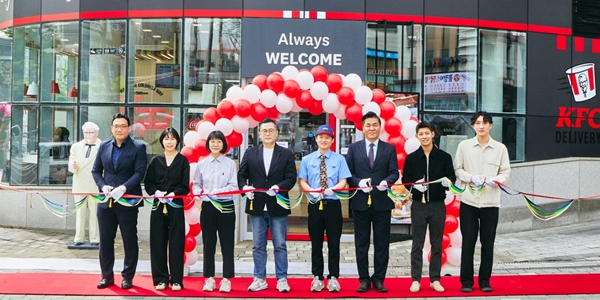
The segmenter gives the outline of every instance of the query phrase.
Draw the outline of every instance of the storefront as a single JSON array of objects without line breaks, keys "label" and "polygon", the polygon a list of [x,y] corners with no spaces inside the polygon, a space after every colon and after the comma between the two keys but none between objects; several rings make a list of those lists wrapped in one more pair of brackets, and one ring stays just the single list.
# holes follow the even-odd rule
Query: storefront
[{"label": "storefront", "polygon": [[[592,65],[581,72],[578,65],[600,63],[600,40],[586,32],[576,37],[577,2],[553,0],[548,1],[438,0],[317,1],[235,0],[211,1],[183,0],[43,0],[19,1],[1,0],[0,5],[0,100],[2,107],[0,130],[1,182],[12,186],[61,187],[68,191],[72,177],[66,169],[70,144],[82,138],[81,125],[89,120],[100,125],[100,139],[110,139],[110,116],[117,112],[127,113],[133,121],[132,137],[146,143],[149,158],[163,151],[157,140],[163,128],[171,126],[183,133],[193,130],[207,108],[217,106],[231,86],[249,84],[255,75],[281,71],[287,65],[308,69],[321,64],[331,73],[358,74],[370,88],[382,88],[397,105],[406,105],[419,120],[431,121],[436,128],[436,144],[453,155],[460,140],[473,136],[469,118],[474,111],[486,110],[495,116],[492,136],[508,146],[511,162],[524,162],[572,156],[600,157],[600,123],[595,95],[595,70]],[[335,150],[343,154],[349,144],[363,137],[353,123],[324,112],[322,107],[303,109],[295,106],[292,112],[278,115],[279,143],[293,151],[298,165],[303,156],[315,150],[314,131],[319,124],[330,123],[336,130]],[[306,234],[306,203],[295,208],[290,219],[290,234]],[[251,130],[245,135],[243,144],[228,154],[234,159],[239,160],[245,149],[258,143],[258,133]],[[240,212],[240,239],[250,238],[249,228],[244,215]],[[344,203],[345,233],[352,233],[352,215]]]}]

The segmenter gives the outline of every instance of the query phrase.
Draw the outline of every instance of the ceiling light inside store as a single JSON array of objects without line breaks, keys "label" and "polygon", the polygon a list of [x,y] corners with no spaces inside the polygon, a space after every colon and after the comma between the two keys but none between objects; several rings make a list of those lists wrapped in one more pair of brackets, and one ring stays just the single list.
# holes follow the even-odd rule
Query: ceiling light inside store
[{"label": "ceiling light inside store", "polygon": [[198,26],[202,26],[202,24],[198,23],[192,23],[194,24],[192,25],[197,27]]},{"label": "ceiling light inside store", "polygon": [[153,38],[160,38],[163,36],[159,35],[153,35]]},{"label": "ceiling light inside store", "polygon": [[161,42],[161,43],[166,44],[170,43],[170,41],[166,41],[164,40],[162,41]]},{"label": "ceiling light inside store", "polygon": [[62,38],[63,39],[59,39],[61,40],[59,41],[66,42],[70,40],[66,38]]},{"label": "ceiling light inside store", "polygon": [[210,32],[208,31],[199,31],[202,33],[206,33],[206,34]]},{"label": "ceiling light inside store", "polygon": [[144,32],[152,32],[152,30],[150,29],[143,29]]}]

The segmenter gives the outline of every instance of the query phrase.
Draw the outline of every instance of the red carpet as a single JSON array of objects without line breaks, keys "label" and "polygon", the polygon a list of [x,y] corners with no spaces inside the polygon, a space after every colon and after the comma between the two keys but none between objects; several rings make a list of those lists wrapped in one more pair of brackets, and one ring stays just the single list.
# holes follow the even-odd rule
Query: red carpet
[{"label": "red carpet", "polygon": [[227,294],[216,292],[202,292],[204,277],[186,277],[184,281],[185,288],[177,293],[167,290],[161,292],[154,290],[150,275],[139,275],[134,278],[134,287],[129,290],[121,290],[120,285],[120,277],[116,278],[116,285],[106,289],[97,289],[96,285],[101,277],[97,274],[49,273],[0,273],[0,294],[60,295],[123,296],[173,296],[256,298],[310,298],[353,297],[372,298],[395,297],[442,297],[536,295],[593,294],[600,294],[600,274],[521,275],[497,275],[492,277],[491,283],[494,289],[493,293],[482,293],[476,285],[472,293],[461,293],[459,277],[446,277],[442,279],[442,284],[447,290],[443,293],[438,293],[431,290],[426,279],[422,280],[422,290],[417,293],[410,293],[408,289],[411,283],[410,278],[387,278],[385,284],[389,290],[387,294],[378,293],[372,290],[362,294],[355,293],[359,281],[355,278],[343,278],[339,280],[342,287],[341,293],[330,293],[326,290],[319,293],[310,293],[310,283],[312,279],[306,278],[288,278],[291,289],[291,293],[279,293],[276,289],[276,282],[274,278],[268,278],[269,289],[258,292],[248,292],[247,288],[253,278],[232,278],[232,291]]}]

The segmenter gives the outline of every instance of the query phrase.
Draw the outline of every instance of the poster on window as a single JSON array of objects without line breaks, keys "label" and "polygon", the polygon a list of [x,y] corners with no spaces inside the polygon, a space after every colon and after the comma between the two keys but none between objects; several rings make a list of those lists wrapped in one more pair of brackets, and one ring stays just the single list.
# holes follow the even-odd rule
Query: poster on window
[{"label": "poster on window", "polygon": [[476,77],[474,72],[453,72],[451,73],[447,73],[429,74],[425,75],[424,88],[424,95],[449,94],[458,94],[475,93],[475,85]]}]

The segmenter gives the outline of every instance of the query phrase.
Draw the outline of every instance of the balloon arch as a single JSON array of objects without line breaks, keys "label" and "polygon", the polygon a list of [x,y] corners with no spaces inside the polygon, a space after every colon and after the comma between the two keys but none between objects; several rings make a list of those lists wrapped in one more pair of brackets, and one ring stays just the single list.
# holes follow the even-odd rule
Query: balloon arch
[{"label": "balloon arch", "polygon": [[[360,76],[353,73],[346,75],[330,73],[322,66],[316,66],[309,70],[305,69],[299,70],[293,66],[285,66],[281,72],[255,76],[249,84],[242,87],[233,86],[227,90],[225,99],[221,100],[217,106],[206,109],[203,115],[203,120],[196,124],[196,130],[187,132],[183,137],[184,146],[180,152],[189,160],[192,179],[198,162],[210,154],[206,149],[206,139],[213,130],[220,130],[226,137],[228,148],[237,148],[242,144],[244,133],[258,125],[262,120],[269,118],[276,120],[280,114],[300,111],[306,109],[313,115],[319,115],[324,112],[334,114],[336,118],[353,122],[357,130],[362,130],[361,116],[370,111],[374,112],[382,119],[381,139],[395,146],[397,152],[398,168],[402,170],[407,155],[419,148],[420,143],[415,137],[415,128],[418,122],[407,106],[397,106],[391,99],[387,99],[384,91],[380,89],[372,89],[364,85]],[[199,212],[191,196],[185,202],[186,233],[184,262],[188,266],[195,264],[198,259],[195,237],[200,233]]]}]

